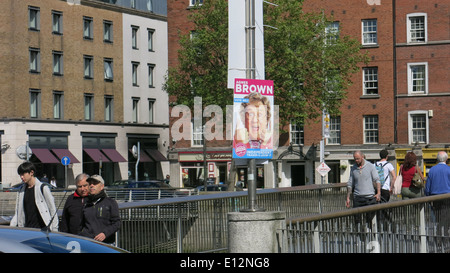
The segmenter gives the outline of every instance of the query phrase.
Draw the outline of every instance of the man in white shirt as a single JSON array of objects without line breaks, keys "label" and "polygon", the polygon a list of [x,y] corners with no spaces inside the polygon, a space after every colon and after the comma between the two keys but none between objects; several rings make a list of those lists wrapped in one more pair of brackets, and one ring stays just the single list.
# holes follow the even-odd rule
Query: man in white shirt
[{"label": "man in white shirt", "polygon": [[384,173],[384,185],[382,182],[381,189],[381,202],[388,202],[392,193],[393,188],[394,184],[393,182],[396,180],[396,173],[392,164],[387,161],[388,157],[388,151],[386,150],[381,150],[379,154],[380,154],[380,161],[376,162],[375,165],[383,167]]}]

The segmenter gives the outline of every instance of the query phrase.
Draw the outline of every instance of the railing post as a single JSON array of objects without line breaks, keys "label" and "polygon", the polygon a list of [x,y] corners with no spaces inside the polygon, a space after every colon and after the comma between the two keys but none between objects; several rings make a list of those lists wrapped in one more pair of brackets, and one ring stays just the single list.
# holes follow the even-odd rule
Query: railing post
[{"label": "railing post", "polygon": [[182,233],[182,220],[181,205],[180,202],[177,206],[178,215],[177,228],[177,237],[176,235],[177,241],[177,253],[182,253],[183,251],[182,242],[183,238]]},{"label": "railing post", "polygon": [[320,237],[319,233],[320,229],[319,227],[321,223],[320,221],[317,221],[312,224],[314,224],[313,243],[314,241],[314,252],[316,253],[320,253]]},{"label": "railing post", "polygon": [[427,253],[427,244],[426,235],[425,216],[425,204],[421,204],[421,206],[419,214],[419,222],[420,242],[420,253]]},{"label": "railing post", "polygon": [[369,244],[366,250],[369,250],[371,254],[372,253],[380,253],[380,249],[379,238],[378,229],[377,216],[378,212],[375,212],[371,220],[371,230],[372,234],[371,239],[372,240]]}]

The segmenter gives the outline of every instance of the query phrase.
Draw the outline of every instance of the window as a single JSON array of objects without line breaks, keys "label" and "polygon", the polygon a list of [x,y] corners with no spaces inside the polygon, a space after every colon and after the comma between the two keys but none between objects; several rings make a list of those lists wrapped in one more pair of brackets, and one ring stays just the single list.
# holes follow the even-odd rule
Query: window
[{"label": "window", "polygon": [[104,21],[103,24],[104,28],[103,26],[104,31],[103,36],[104,42],[108,43],[112,43],[113,41],[113,23],[110,21]]},{"label": "window", "polygon": [[39,118],[41,113],[41,91],[37,89],[31,89],[30,92],[30,117],[33,118]]},{"label": "window", "polygon": [[148,50],[150,51],[154,51],[153,44],[154,32],[156,31],[153,29],[147,29],[148,33]]},{"label": "window", "polygon": [[136,4],[137,0],[131,0],[131,4],[130,2],[131,6],[131,8],[136,9],[137,7],[136,5],[137,3]]},{"label": "window", "polygon": [[150,99],[148,100],[149,106],[149,123],[154,123],[154,109],[155,101],[154,99]]},{"label": "window", "polygon": [[134,49],[138,49],[138,33],[139,27],[135,26],[132,26],[132,35],[131,39],[132,43],[132,48]]},{"label": "window", "polygon": [[365,116],[364,119],[364,143],[367,144],[374,144],[378,143],[378,116],[373,115],[375,116]]},{"label": "window", "polygon": [[59,51],[53,51],[53,74],[55,75],[59,75],[59,76],[63,75],[63,53]]},{"label": "window", "polygon": [[94,98],[93,94],[85,94],[84,97],[84,118],[86,121],[90,121],[93,120],[94,110]]},{"label": "window", "polygon": [[29,24],[29,29],[38,31],[40,28],[40,8],[38,7],[29,6],[28,8]]},{"label": "window", "polygon": [[138,73],[139,63],[137,62],[132,62],[132,85],[134,86],[138,86]]},{"label": "window", "polygon": [[409,94],[426,94],[428,90],[428,74],[427,63],[410,63],[412,64],[408,64],[408,90]]},{"label": "window", "polygon": [[407,17],[407,39],[408,43],[422,43],[427,41],[427,31],[426,14],[422,13],[416,13],[412,14],[408,14]]},{"label": "window", "polygon": [[114,106],[113,101],[113,96],[106,95],[105,98],[105,116],[104,118],[106,122],[110,122],[113,121],[113,112]]},{"label": "window", "polygon": [[371,67],[367,68],[363,68],[363,89],[364,87],[363,94],[366,95],[377,95],[378,93],[378,68],[376,67]]},{"label": "window", "polygon": [[61,91],[54,91],[53,94],[53,115],[54,119],[63,119],[63,97],[64,99],[63,92]]},{"label": "window", "polygon": [[140,99],[138,98],[132,98],[132,121],[133,123],[137,123],[139,119],[139,103]]},{"label": "window", "polygon": [[58,11],[52,11],[52,33],[55,34],[63,34],[63,13]]},{"label": "window", "polygon": [[154,87],[154,71],[155,65],[153,64],[148,64],[148,83],[150,88],[153,87]]},{"label": "window", "polygon": [[325,30],[326,32],[326,44],[330,45],[335,43],[335,42],[339,37],[339,22],[332,22],[327,26]]},{"label": "window", "polygon": [[84,61],[84,78],[89,79],[93,79],[94,75],[94,71],[93,67],[94,63],[93,56],[84,55],[83,57]]},{"label": "window", "polygon": [[304,128],[303,124],[293,123],[291,123],[290,126],[290,143],[293,145],[299,145],[304,144]]},{"label": "window", "polygon": [[112,81],[113,79],[113,60],[109,58],[105,58],[104,61],[104,79],[108,81]]},{"label": "window", "polygon": [[428,137],[427,111],[414,111],[409,113],[409,138],[410,144],[421,143],[427,143]]},{"label": "window", "polygon": [[362,44],[365,45],[375,45],[378,43],[377,40],[377,20],[375,19],[370,19],[366,20],[362,20],[362,37],[363,39]]},{"label": "window", "polygon": [[194,123],[192,123],[192,129],[193,127],[192,136],[192,146],[203,146],[203,127],[199,121],[199,125],[195,127],[194,128]]},{"label": "window", "polygon": [[327,144],[340,144],[341,142],[341,136],[340,134],[341,128],[340,129],[341,124],[341,120],[340,116],[336,117],[330,117],[330,136],[327,140]]},{"label": "window", "polygon": [[203,0],[190,0],[190,6],[201,5],[203,5]]},{"label": "window", "polygon": [[93,38],[93,18],[91,17],[83,17],[83,38],[85,39],[92,40]]},{"label": "window", "polygon": [[39,73],[40,71],[40,49],[36,48],[29,48],[29,53],[30,57],[29,62],[29,71],[32,73]]}]

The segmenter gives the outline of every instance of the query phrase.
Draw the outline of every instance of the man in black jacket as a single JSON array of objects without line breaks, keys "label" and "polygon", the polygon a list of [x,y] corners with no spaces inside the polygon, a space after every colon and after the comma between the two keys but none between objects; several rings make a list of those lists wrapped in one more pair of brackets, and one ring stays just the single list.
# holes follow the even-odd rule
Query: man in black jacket
[{"label": "man in black jacket", "polygon": [[65,205],[63,209],[62,218],[59,227],[59,231],[64,232],[75,234],[79,234],[81,231],[81,223],[83,215],[83,209],[86,202],[89,191],[89,185],[87,181],[86,181],[90,176],[84,173],[83,173],[78,175],[75,179],[76,185],[76,191],[71,195],[67,199]]},{"label": "man in black jacket", "polygon": [[102,177],[98,175],[93,175],[87,179],[90,193],[83,211],[82,229],[80,235],[92,238],[96,240],[111,244],[115,242],[115,233],[120,229],[120,219],[118,205],[115,200],[107,196],[104,190],[104,181]]}]

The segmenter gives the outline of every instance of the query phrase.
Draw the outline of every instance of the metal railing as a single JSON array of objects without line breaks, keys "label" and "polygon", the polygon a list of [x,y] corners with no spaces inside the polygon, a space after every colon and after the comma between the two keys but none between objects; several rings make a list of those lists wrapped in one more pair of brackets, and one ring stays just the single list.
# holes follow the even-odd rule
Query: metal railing
[{"label": "metal railing", "polygon": [[287,219],[287,229],[280,231],[282,239],[279,243],[284,251],[292,253],[423,253],[450,252],[450,194],[440,195],[386,203],[331,213]]},{"label": "metal railing", "polygon": [[126,189],[105,189],[109,197],[114,198],[118,202],[130,202],[146,200],[150,200],[168,198],[188,196],[195,194],[195,193],[192,189],[178,188],[163,189],[157,188],[130,188]]},{"label": "metal railing", "polygon": [[[345,204],[347,189],[344,183],[257,190],[257,205],[268,211],[285,211],[287,219],[286,229],[279,230],[278,243],[282,252],[331,252],[335,253],[374,252],[449,252],[450,202],[450,194],[399,201],[394,200],[388,203],[353,209],[346,209]],[[121,219],[121,227],[117,235],[117,245],[132,252],[150,253],[228,252],[228,213],[240,211],[248,207],[247,191],[229,192],[130,202],[118,201]],[[57,193],[54,199],[61,203],[64,198],[63,193]],[[11,195],[7,201],[11,207],[13,201]]]},{"label": "metal railing", "polygon": [[[248,207],[248,198],[246,190],[238,192],[223,192],[215,194],[211,194],[127,203],[119,204],[121,219],[121,228],[117,236],[118,246],[133,252],[155,253],[208,252],[226,252],[228,248],[228,235],[227,216],[229,212],[237,212]],[[330,184],[326,185],[316,185],[287,188],[257,190],[257,205],[268,211],[285,211],[288,217],[317,214],[323,212],[331,212],[345,209],[346,184]]]}]

